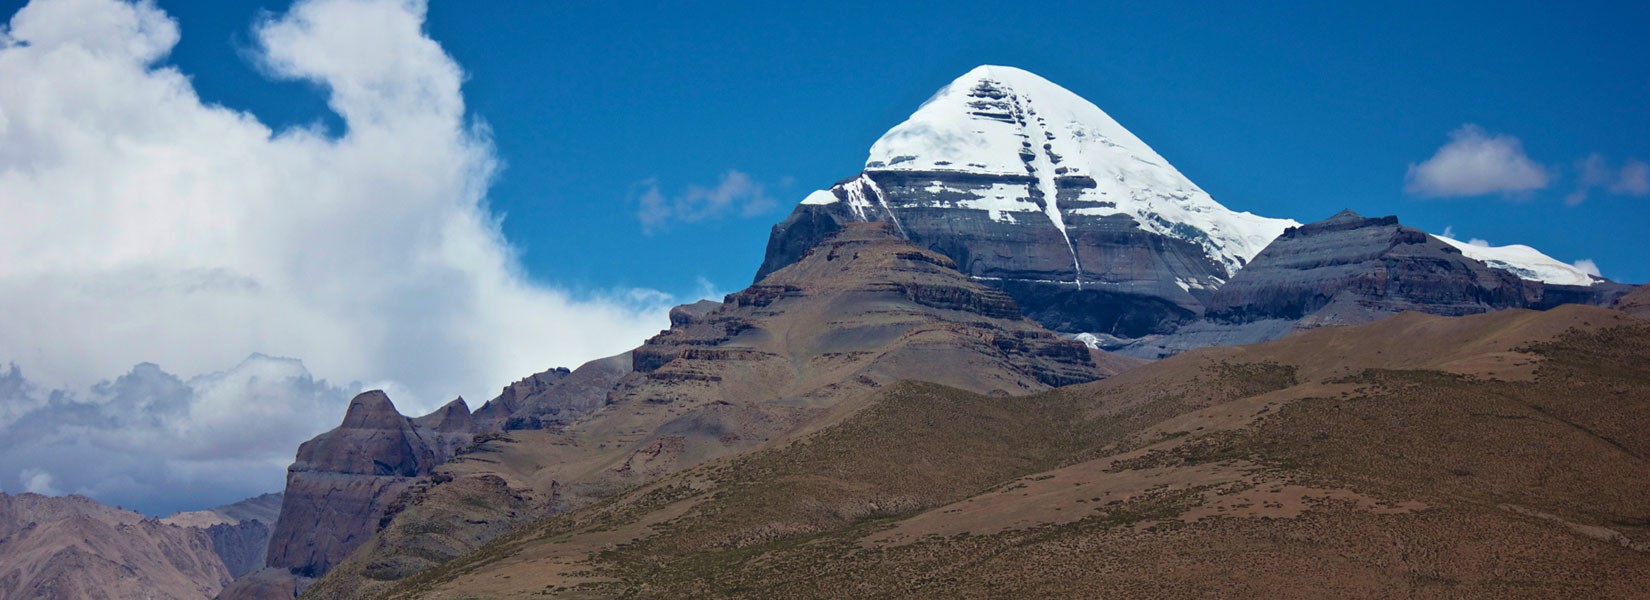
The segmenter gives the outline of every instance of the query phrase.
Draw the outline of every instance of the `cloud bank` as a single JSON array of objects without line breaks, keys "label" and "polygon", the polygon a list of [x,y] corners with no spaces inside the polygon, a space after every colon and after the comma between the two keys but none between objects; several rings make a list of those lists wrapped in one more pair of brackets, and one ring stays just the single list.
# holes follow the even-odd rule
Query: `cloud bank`
[{"label": "cloud bank", "polygon": [[[23,419],[41,409],[86,420],[44,429],[65,440],[152,416],[158,429],[186,426],[189,436],[242,435],[266,422],[248,417],[302,408],[322,415],[300,425],[269,425],[282,431],[257,453],[214,461],[222,447],[161,459],[200,462],[188,475],[204,482],[241,464],[279,482],[278,468],[317,424],[334,425],[345,406],[337,393],[317,391],[308,381],[356,381],[387,388],[405,411],[431,408],[459,393],[482,401],[519,376],[625,350],[665,326],[670,297],[653,291],[574,294],[525,276],[484,197],[499,165],[486,125],[465,115],[461,68],[423,29],[426,7],[422,0],[299,0],[286,14],[265,16],[252,26],[253,57],[270,77],[316,83],[346,127],[338,136],[307,127],[274,131],[249,113],[201,102],[186,74],[164,62],[181,35],[177,23],[148,0],[34,0],[0,30],[0,321],[0,362],[20,365],[35,393],[0,388],[0,417]],[[202,378],[178,379],[142,362],[156,363],[184,375],[219,372],[231,360],[259,353],[302,358],[308,371],[284,371],[277,379],[301,383],[236,397]],[[25,467],[40,488],[74,492],[95,479],[41,457],[0,461],[0,485],[12,490]],[[118,447],[132,453],[159,452],[178,438],[124,436]],[[684,206],[716,206],[724,192],[711,191]],[[125,400],[142,381],[150,400]],[[224,373],[272,365],[258,359]],[[161,422],[187,413],[181,425]]]},{"label": "cloud bank", "polygon": [[46,494],[79,493],[110,503],[155,514],[220,505],[269,491],[292,459],[296,443],[338,425],[338,408],[358,390],[315,379],[298,360],[253,355],[231,369],[184,380],[150,363],[139,364],[125,374],[80,392],[62,390],[44,391],[24,377],[24,371],[16,366],[0,371],[0,403],[22,410],[0,417],[0,475],[0,489]]},{"label": "cloud bank", "polygon": [[1479,196],[1490,194],[1515,194],[1545,188],[1551,179],[1547,170],[1526,155],[1519,139],[1508,135],[1490,133],[1475,125],[1468,124],[1450,133],[1450,141],[1424,162],[1410,165],[1406,177],[1406,192],[1434,198]]}]

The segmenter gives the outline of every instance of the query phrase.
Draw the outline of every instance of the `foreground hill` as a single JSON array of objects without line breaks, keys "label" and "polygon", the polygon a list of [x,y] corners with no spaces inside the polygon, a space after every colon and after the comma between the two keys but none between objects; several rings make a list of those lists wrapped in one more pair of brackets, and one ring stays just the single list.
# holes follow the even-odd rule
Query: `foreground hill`
[{"label": "foreground hill", "polygon": [[882,390],[850,418],[791,443],[709,463],[572,513],[537,522],[447,565],[407,578],[381,595],[400,598],[597,597],[1120,597],[1638,597],[1650,579],[1650,506],[1642,502],[1650,468],[1650,323],[1610,310],[1567,305],[1547,312],[1516,310],[1453,318],[1407,313],[1365,326],[1323,328],[1257,346],[1197,350],[1100,381],[1021,398],[995,398],[932,384],[902,384]]}]

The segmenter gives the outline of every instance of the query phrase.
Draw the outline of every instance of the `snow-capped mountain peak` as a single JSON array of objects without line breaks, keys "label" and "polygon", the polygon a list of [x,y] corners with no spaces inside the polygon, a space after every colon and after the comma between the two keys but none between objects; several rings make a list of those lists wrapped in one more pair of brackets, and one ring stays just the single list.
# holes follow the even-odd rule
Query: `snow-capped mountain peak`
[{"label": "snow-capped mountain peak", "polygon": [[[890,130],[874,143],[866,163],[867,172],[888,171],[956,173],[1032,178],[1044,202],[1026,196],[980,198],[978,204],[1004,220],[1024,219],[1011,213],[1042,213],[1064,234],[1066,221],[1077,216],[1129,215],[1145,230],[1199,244],[1232,275],[1288,227],[1300,225],[1293,220],[1268,218],[1227,209],[1183,175],[1154,150],[1094,104],[1056,84],[1027,71],[1005,66],[983,66],[973,69],[940,90],[905,121]],[[1075,196],[1056,192],[1079,187]]]}]

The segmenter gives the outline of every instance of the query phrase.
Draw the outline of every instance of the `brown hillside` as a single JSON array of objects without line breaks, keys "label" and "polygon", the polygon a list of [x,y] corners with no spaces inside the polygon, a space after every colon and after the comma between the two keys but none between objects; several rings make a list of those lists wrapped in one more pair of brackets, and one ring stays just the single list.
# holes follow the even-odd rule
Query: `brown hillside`
[{"label": "brown hillside", "polygon": [[1408,314],[1365,326],[1322,329],[1263,345],[1200,351],[1148,365],[1109,380],[1022,398],[1001,399],[925,384],[896,385],[877,394],[869,409],[795,442],[704,465],[593,506],[519,530],[458,560],[402,581],[388,597],[937,597],[1638,597],[1650,579],[1650,506],[1642,501],[1650,468],[1650,324],[1604,309],[1565,307],[1545,313],[1514,311],[1456,318]]}]

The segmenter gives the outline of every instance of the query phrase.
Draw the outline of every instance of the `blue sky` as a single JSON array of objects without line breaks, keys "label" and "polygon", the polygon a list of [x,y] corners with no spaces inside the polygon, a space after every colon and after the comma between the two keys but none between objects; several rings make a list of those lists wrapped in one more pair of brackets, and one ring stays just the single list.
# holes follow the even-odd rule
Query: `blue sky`
[{"label": "blue sky", "polygon": [[[1270,10],[1168,3],[1074,3],[1082,6],[1005,8],[1001,3],[849,3],[811,8],[704,3],[437,2],[430,7],[428,31],[466,70],[464,94],[471,115],[488,123],[505,166],[488,196],[533,277],[579,288],[642,286],[687,294],[704,278],[723,291],[743,286],[759,263],[768,228],[807,192],[856,173],[870,144],[943,84],[977,64],[1008,64],[1032,70],[1096,102],[1226,205],[1267,215],[1314,221],[1347,206],[1365,214],[1398,214],[1408,225],[1501,243],[1527,243],[1563,260],[1594,259],[1608,277],[1635,282],[1650,281],[1639,240],[1650,225],[1650,200],[1596,191],[1578,207],[1562,202],[1581,178],[1575,162],[1595,153],[1616,164],[1650,155],[1650,6],[1638,2],[1542,3],[1308,3]],[[270,124],[336,123],[314,85],[266,80],[244,58],[250,23],[259,10],[283,11],[284,2],[160,2],[185,31],[171,60],[191,76],[204,99],[253,112]],[[1404,193],[1405,169],[1430,157],[1458,127],[1468,123],[1521,140],[1528,156],[1554,173],[1546,190],[1472,198],[1424,199]],[[768,212],[673,224],[647,234],[637,218],[637,202],[651,180],[667,198],[694,186],[713,187],[729,169],[748,174],[776,203]]]}]

